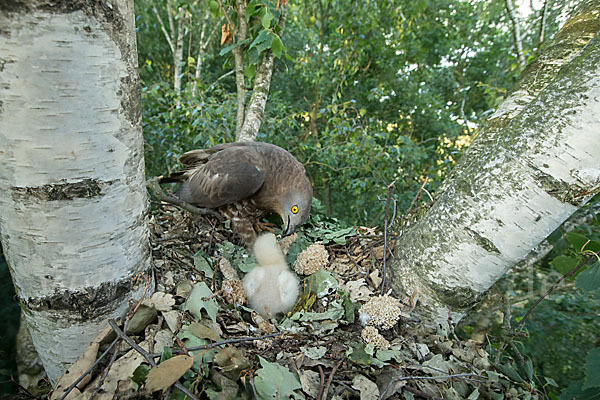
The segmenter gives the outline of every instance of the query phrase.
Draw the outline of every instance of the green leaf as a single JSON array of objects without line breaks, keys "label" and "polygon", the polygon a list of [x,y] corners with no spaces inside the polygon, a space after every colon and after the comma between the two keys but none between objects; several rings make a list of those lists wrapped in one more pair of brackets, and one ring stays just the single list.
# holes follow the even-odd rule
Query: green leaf
[{"label": "green leaf", "polygon": [[560,273],[564,275],[572,270],[577,266],[580,261],[580,257],[575,257],[563,255],[554,258],[550,263],[553,268]]},{"label": "green leaf", "polygon": [[220,10],[219,6],[217,1],[213,0],[210,0],[209,3],[209,9],[212,16],[215,17],[219,14]]},{"label": "green leaf", "polygon": [[173,356],[172,351],[172,350],[169,346],[165,346],[161,354],[160,362],[166,361],[167,360]]},{"label": "green leaf", "polygon": [[600,288],[600,262],[596,262],[578,275],[575,281],[575,286],[587,292],[596,290]]},{"label": "green leaf", "polygon": [[135,384],[137,389],[139,386],[143,385],[150,370],[149,366],[145,364],[141,364],[134,370],[133,374],[130,378]]},{"label": "green leaf", "polygon": [[585,370],[585,374],[584,383],[581,389],[586,390],[592,388],[600,388],[600,348],[597,348],[590,351],[589,352],[586,357]]},{"label": "green leaf", "polygon": [[525,375],[530,382],[533,381],[533,364],[531,359],[527,357],[525,364],[521,366],[521,370]]},{"label": "green leaf", "polygon": [[273,54],[276,58],[280,58],[281,55],[284,48],[283,44],[280,38],[277,34],[273,34],[272,40],[271,42],[271,46],[273,53]]},{"label": "green leaf", "polygon": [[265,50],[271,47],[272,41],[272,40],[274,36],[273,32],[267,31],[267,39],[261,43],[256,46],[256,50],[258,54],[260,54]]},{"label": "green leaf", "polygon": [[590,240],[584,235],[572,232],[570,232],[565,235],[567,240],[571,243],[577,252],[580,252],[583,247],[583,251],[588,250],[595,252],[600,252],[600,242]]},{"label": "green leaf", "polygon": [[266,12],[265,13],[261,18],[261,23],[264,29],[269,29],[272,21],[274,17],[273,16],[268,9],[269,8],[265,8]]},{"label": "green leaf", "polygon": [[555,380],[553,378],[544,376],[545,380],[548,385],[558,388],[559,387]]},{"label": "green leaf", "polygon": [[202,320],[202,308],[206,311],[209,317],[216,323],[216,317],[218,310],[218,305],[215,299],[213,298],[207,300],[203,300],[212,296],[212,292],[204,282],[199,282],[195,284],[190,296],[184,304],[183,310],[190,312],[197,320]]},{"label": "green leaf", "polygon": [[586,390],[582,388],[583,382],[581,381],[575,381],[568,387],[562,391],[559,400],[571,400],[575,399],[590,400],[595,398],[598,393],[597,389],[588,389]]},{"label": "green leaf", "polygon": [[522,383],[525,381],[523,379],[516,370],[514,366],[508,363],[504,363],[506,364],[495,364],[496,368],[506,376],[513,381],[520,383]]},{"label": "green leaf", "polygon": [[291,396],[296,396],[295,390],[301,389],[301,385],[299,380],[296,375],[292,373],[286,368],[276,363],[271,363],[258,355],[262,368],[256,372],[255,387],[259,398],[264,399],[287,399]]},{"label": "green leaf", "polygon": [[219,52],[219,56],[222,56],[232,51],[237,45],[237,43],[235,43],[230,45],[229,45],[225,47]]},{"label": "green leaf", "polygon": [[266,30],[262,30],[257,36],[254,40],[250,45],[248,49],[251,49],[257,45],[265,41],[271,37],[269,35],[270,31]]},{"label": "green leaf", "polygon": [[214,274],[214,270],[210,263],[206,257],[206,253],[202,251],[198,251],[193,257],[194,265],[199,271],[203,272],[206,278],[212,279]]},{"label": "green leaf", "polygon": [[366,352],[364,343],[354,342],[350,343],[350,347],[346,353],[349,360],[359,365],[368,366],[373,362],[373,357]]},{"label": "green leaf", "polygon": [[339,284],[335,277],[329,272],[323,269],[321,269],[308,277],[307,282],[311,292],[316,294],[318,298],[319,297],[323,297],[335,291],[339,285]]}]

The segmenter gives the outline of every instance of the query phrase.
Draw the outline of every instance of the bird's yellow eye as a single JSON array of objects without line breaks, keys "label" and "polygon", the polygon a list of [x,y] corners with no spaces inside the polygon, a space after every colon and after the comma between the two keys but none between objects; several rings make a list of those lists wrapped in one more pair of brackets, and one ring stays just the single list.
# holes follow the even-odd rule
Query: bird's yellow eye
[{"label": "bird's yellow eye", "polygon": [[293,214],[297,214],[298,212],[298,207],[295,205],[291,207],[291,211]]}]

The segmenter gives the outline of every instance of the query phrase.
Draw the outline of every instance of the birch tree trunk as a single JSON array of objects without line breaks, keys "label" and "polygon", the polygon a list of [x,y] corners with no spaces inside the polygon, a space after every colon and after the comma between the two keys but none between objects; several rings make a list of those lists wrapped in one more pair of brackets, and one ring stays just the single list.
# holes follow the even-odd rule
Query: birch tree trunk
[{"label": "birch tree trunk", "polygon": [[[271,49],[264,50],[264,52],[254,78],[253,91],[250,101],[246,107],[246,113],[243,119],[243,123],[240,128],[240,110],[239,106],[240,96],[240,86],[238,81],[238,123],[236,131],[236,141],[251,141],[255,140],[263,120],[273,71],[274,61],[274,56]],[[287,10],[287,4],[281,3],[281,13],[278,22],[279,29],[282,35],[285,25]],[[236,55],[236,73],[237,71],[237,61],[238,57]],[[241,71],[243,85],[243,68]],[[244,91],[244,101],[245,99],[245,88]],[[243,107],[241,111],[243,114]]]},{"label": "birch tree trunk", "polygon": [[133,7],[132,0],[116,0],[109,2],[58,2],[52,6],[45,0],[0,3],[0,173],[0,229],[3,249],[33,341],[50,379],[54,382],[78,356],[110,318],[123,315],[131,298],[139,298],[145,289],[144,280],[134,278],[142,274],[151,274],[151,256],[148,242],[147,199],[145,190],[139,89]]},{"label": "birch tree trunk", "polygon": [[490,286],[552,232],[579,207],[587,202],[600,188],[600,38],[597,34],[600,9],[598,2],[584,1],[579,11],[544,49],[540,57],[525,70],[519,86],[490,119],[445,184],[440,188],[439,197],[421,220],[401,233],[390,268],[392,286],[401,295],[411,294],[416,290],[421,298],[416,310],[428,326],[447,326],[449,316],[457,323]]}]

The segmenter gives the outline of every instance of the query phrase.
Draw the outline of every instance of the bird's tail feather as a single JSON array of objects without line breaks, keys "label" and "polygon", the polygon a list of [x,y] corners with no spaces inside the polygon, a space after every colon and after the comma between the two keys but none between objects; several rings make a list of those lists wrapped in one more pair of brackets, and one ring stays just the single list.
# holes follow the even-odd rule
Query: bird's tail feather
[{"label": "bird's tail feather", "polygon": [[260,266],[281,265],[286,265],[284,256],[276,241],[275,236],[271,233],[267,233],[260,236],[255,240],[254,247],[254,252],[257,262]]},{"label": "bird's tail feather", "polygon": [[175,172],[166,177],[164,176],[160,177],[159,182],[160,184],[169,183],[181,182],[188,178],[185,174],[186,171],[182,171],[180,172]]}]

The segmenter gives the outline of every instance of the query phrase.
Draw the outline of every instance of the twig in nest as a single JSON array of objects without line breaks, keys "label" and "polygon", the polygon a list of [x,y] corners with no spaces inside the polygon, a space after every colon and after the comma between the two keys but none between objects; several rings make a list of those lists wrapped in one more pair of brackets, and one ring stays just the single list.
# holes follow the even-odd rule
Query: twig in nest
[{"label": "twig in nest", "polygon": [[[205,345],[196,346],[187,348],[187,351],[208,350],[220,346],[228,344],[244,342],[259,340],[263,340],[272,337],[279,336],[283,336],[282,332],[278,332],[256,337],[246,337],[226,340]],[[154,358],[160,357],[163,353],[156,353],[149,355]],[[171,353],[174,354],[179,354],[183,352],[176,350]]]},{"label": "twig in nest", "polygon": [[[148,362],[152,367],[156,367],[157,365],[152,356],[125,334],[118,326],[114,319],[110,319],[109,324],[115,332],[119,338],[123,340],[142,355]],[[173,386],[182,392],[189,397],[194,400],[198,400],[198,398],[193,394],[179,382],[176,382]]]},{"label": "twig in nest", "polygon": [[322,400],[326,400],[328,394],[329,388],[333,380],[335,374],[337,370],[344,360],[342,359],[335,365],[331,372],[326,385],[323,391],[323,395]]},{"label": "twig in nest", "polygon": [[318,400],[322,400],[323,393],[325,380],[323,369],[320,364],[318,366],[320,378],[320,383],[319,390],[318,394],[316,398]]},{"label": "twig in nest", "polygon": [[210,215],[216,217],[219,221],[223,222],[223,217],[218,213],[212,209],[196,207],[180,199],[170,196],[166,195],[163,191],[158,182],[159,177],[155,177],[146,181],[146,187],[151,191],[153,195],[161,201],[169,203],[177,206],[181,208],[194,214],[201,215]]},{"label": "twig in nest", "polygon": [[[402,381],[411,380],[427,380],[444,379],[463,378],[476,377],[484,379],[485,378],[481,376],[473,373],[464,373],[460,374],[441,375],[435,376],[416,376],[400,377],[391,379],[388,384],[380,395],[378,399],[382,400],[387,392],[391,387],[395,383]],[[486,381],[479,380],[469,379],[471,380],[483,383]]]},{"label": "twig in nest", "polygon": [[111,350],[117,343],[119,340],[119,338],[115,338],[109,346],[85,372],[67,388],[59,400],[64,400],[68,395],[84,378],[86,376],[97,366],[100,362]]},{"label": "twig in nest", "polygon": [[383,296],[385,292],[386,281],[387,275],[386,266],[386,262],[388,251],[388,229],[391,228],[396,217],[397,207],[397,202],[394,198],[393,203],[393,214],[391,220],[389,218],[389,213],[390,203],[392,200],[392,196],[395,184],[395,181],[394,181],[388,185],[387,190],[387,195],[385,208],[384,229],[384,247],[383,266],[381,288],[381,295]]}]

